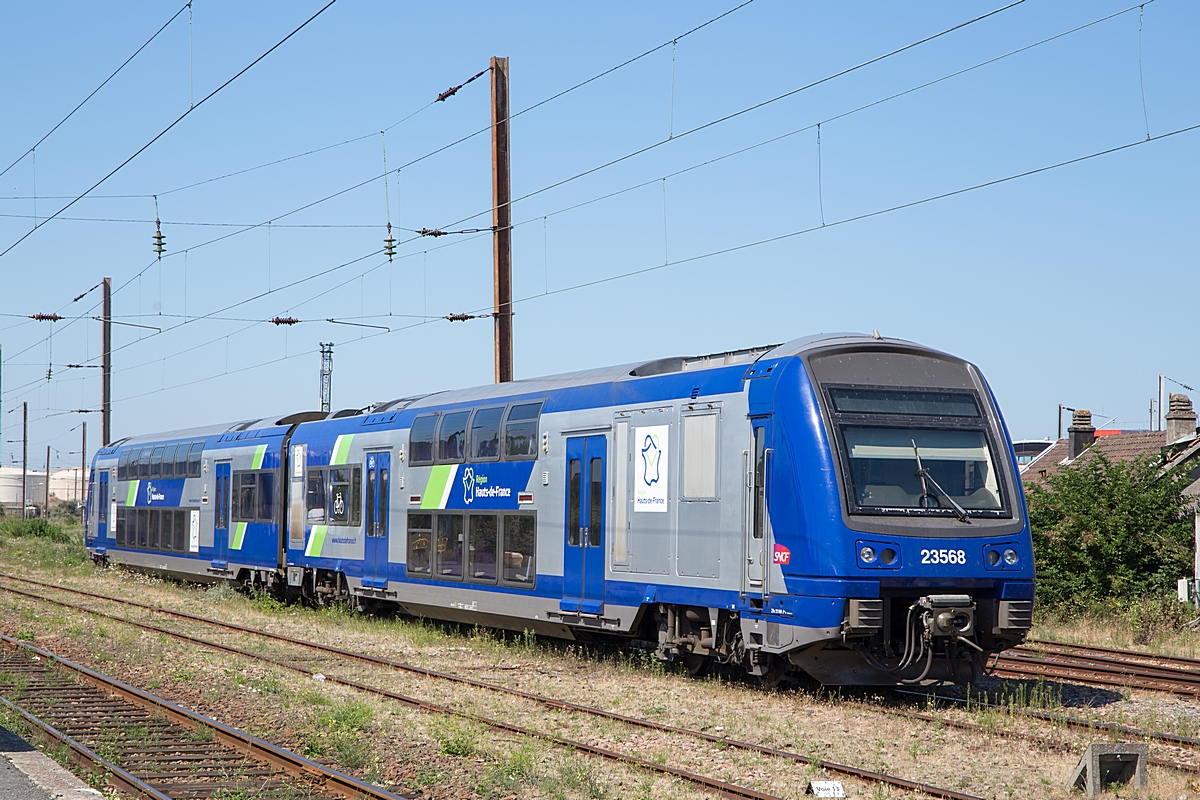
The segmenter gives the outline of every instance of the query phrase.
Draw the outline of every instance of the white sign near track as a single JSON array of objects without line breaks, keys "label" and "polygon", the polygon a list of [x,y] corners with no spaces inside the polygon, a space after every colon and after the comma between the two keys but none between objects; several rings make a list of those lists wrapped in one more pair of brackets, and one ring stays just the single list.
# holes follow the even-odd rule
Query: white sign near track
[{"label": "white sign near track", "polygon": [[634,497],[634,512],[666,512],[668,492],[668,465],[669,425],[638,427],[634,429],[635,490]]}]

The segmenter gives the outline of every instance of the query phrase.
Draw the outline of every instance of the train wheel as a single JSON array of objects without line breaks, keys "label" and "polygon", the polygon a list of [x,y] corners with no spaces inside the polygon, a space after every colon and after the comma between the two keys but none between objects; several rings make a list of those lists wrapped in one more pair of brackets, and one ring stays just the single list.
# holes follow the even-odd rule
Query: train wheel
[{"label": "train wheel", "polygon": [[713,661],[710,657],[693,654],[689,653],[681,656],[682,663],[689,676],[693,678],[702,678],[708,675],[711,670]]}]

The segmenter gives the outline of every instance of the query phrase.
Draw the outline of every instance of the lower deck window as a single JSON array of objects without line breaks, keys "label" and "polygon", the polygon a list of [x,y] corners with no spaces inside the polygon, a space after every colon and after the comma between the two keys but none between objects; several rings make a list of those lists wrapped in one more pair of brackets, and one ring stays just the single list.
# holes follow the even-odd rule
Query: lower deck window
[{"label": "lower deck window", "polygon": [[119,507],[116,512],[115,527],[116,546],[165,552],[185,553],[189,551],[190,541],[190,514],[198,511],[179,508],[135,508]]},{"label": "lower deck window", "polygon": [[407,534],[407,574],[428,577],[431,572],[431,557],[432,515],[425,513],[410,513],[408,517]]},{"label": "lower deck window", "polygon": [[496,583],[531,588],[535,585],[536,517],[530,513],[498,513],[476,514],[412,512],[407,517],[407,575],[449,581],[468,581],[478,583]]}]

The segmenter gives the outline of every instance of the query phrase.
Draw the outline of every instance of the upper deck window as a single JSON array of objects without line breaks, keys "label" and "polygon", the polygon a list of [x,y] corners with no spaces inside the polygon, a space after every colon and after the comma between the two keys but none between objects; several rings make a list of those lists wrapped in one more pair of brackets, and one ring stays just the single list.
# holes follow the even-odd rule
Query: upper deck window
[{"label": "upper deck window", "polygon": [[471,427],[472,460],[494,460],[499,457],[500,449],[499,431],[504,411],[503,407],[481,409],[475,412]]},{"label": "upper deck window", "polygon": [[829,395],[836,412],[843,413],[889,414],[915,416],[979,417],[980,412],[973,396],[963,393],[915,391],[900,389],[878,389],[830,388]]},{"label": "upper deck window", "polygon": [[413,421],[410,433],[410,463],[415,464],[428,464],[434,461],[434,444],[438,415],[431,414],[418,417]]},{"label": "upper deck window", "polygon": [[443,417],[439,430],[438,458],[440,462],[451,462],[462,461],[467,453],[467,426],[471,411],[463,411],[447,414]]},{"label": "upper deck window", "polygon": [[515,459],[537,457],[537,443],[538,421],[542,402],[513,405],[508,414],[504,431],[505,446],[504,453],[506,458]]}]

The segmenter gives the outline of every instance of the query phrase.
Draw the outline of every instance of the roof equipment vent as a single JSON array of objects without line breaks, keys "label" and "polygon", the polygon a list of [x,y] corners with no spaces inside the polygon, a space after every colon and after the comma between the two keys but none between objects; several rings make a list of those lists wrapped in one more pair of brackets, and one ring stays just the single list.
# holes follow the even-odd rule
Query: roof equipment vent
[{"label": "roof equipment vent", "polygon": [[344,409],[333,413],[327,418],[332,419],[341,419],[361,415],[364,411],[361,409]]},{"label": "roof equipment vent", "polygon": [[684,363],[684,359],[680,357],[670,357],[647,362],[630,371],[629,375],[633,377],[644,377],[674,373],[682,371]]},{"label": "roof equipment vent", "polygon": [[283,417],[274,423],[279,426],[288,426],[308,422],[319,421],[324,420],[327,416],[326,412],[316,411],[305,411],[296,413]]}]

